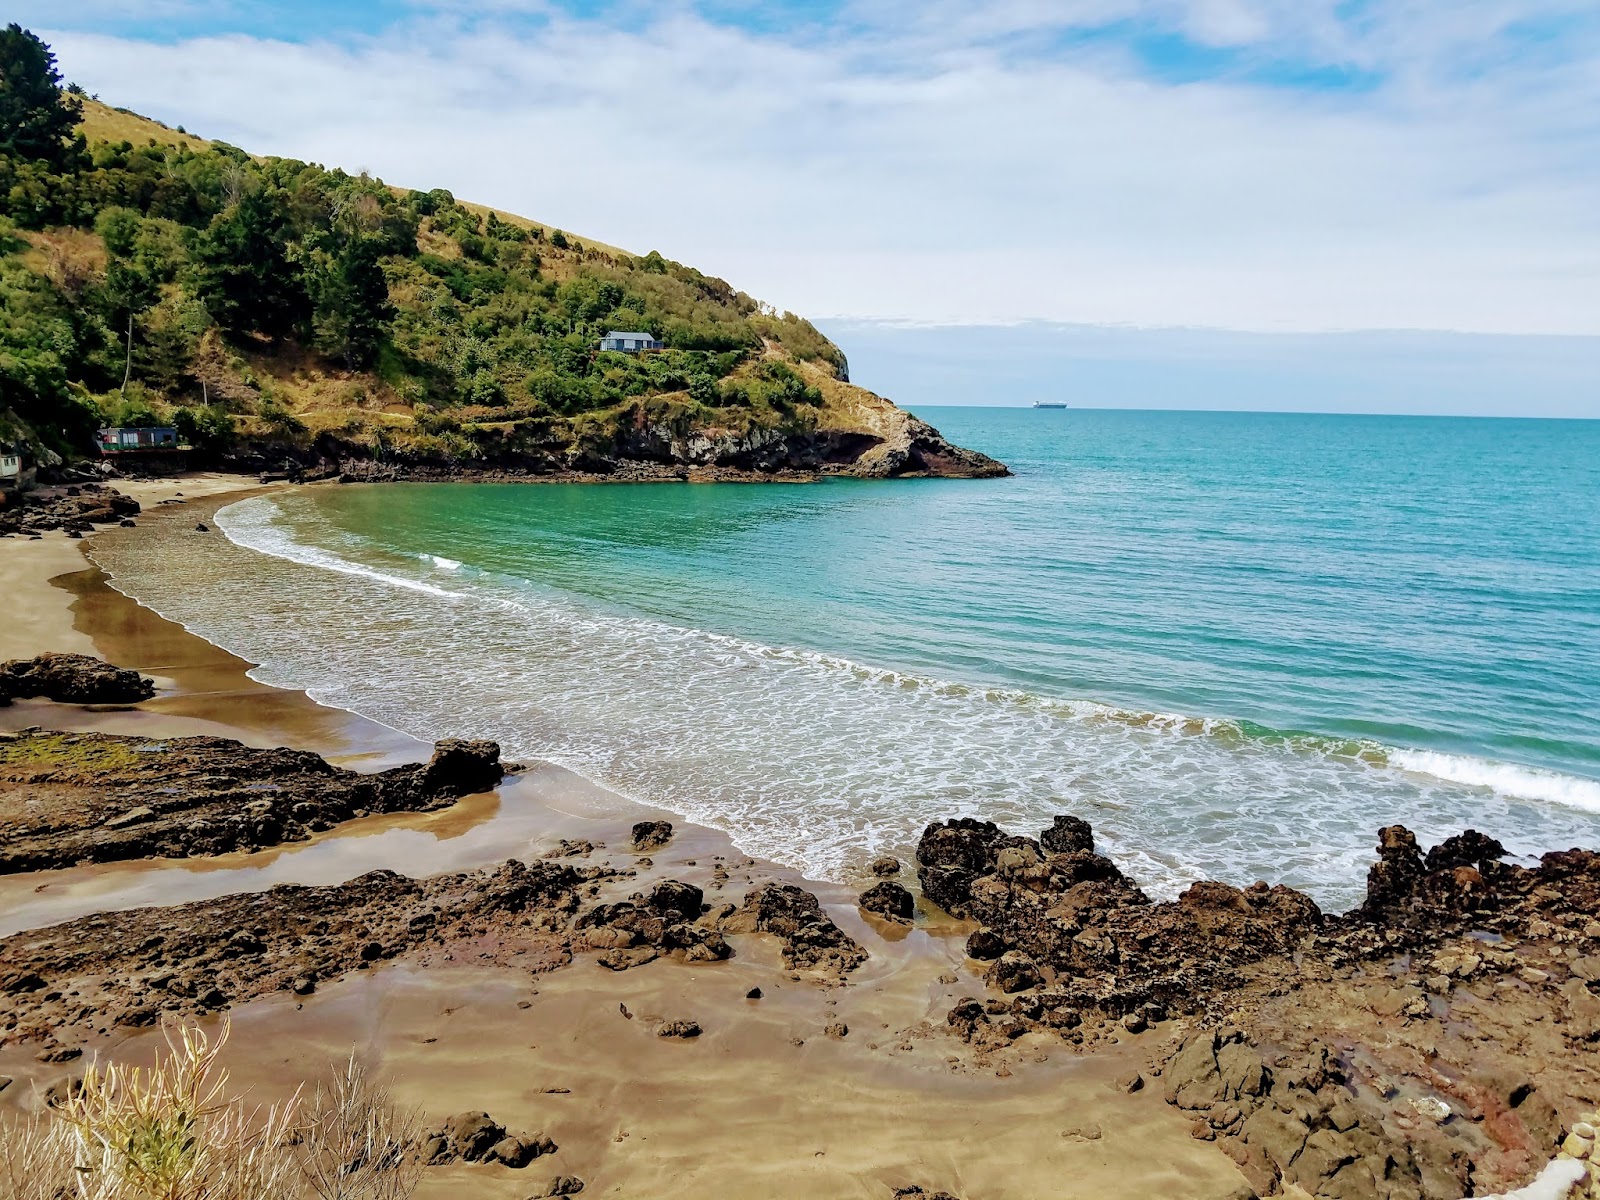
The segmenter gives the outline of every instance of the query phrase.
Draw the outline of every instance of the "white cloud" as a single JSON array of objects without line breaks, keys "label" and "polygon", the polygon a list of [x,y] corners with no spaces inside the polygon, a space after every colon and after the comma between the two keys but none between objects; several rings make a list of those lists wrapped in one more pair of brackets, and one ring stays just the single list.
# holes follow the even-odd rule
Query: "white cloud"
[{"label": "white cloud", "polygon": [[[965,321],[1044,320],[1261,329],[1424,328],[1511,332],[1600,332],[1600,97],[1592,45],[1570,37],[1559,61],[1528,62],[1506,47],[1512,17],[1561,18],[1560,0],[1461,0],[1453,4],[1376,6],[1365,23],[1336,21],[1330,0],[1075,0],[1067,5],[1005,0],[974,24],[971,5],[863,5],[851,34],[757,35],[674,10],[632,29],[556,17],[537,23],[427,16],[368,40],[299,45],[234,36],[156,45],[73,31],[50,34],[68,75],[112,100],[249,148],[373,171],[398,184],[436,186],[639,251],[652,248],[724,276],[754,294],[810,315]],[[1229,81],[1176,85],[1149,76],[1116,44],[1061,48],[1060,33],[1119,19],[1150,20],[1248,55],[1380,72],[1387,83],[1370,91],[1320,94]]]}]

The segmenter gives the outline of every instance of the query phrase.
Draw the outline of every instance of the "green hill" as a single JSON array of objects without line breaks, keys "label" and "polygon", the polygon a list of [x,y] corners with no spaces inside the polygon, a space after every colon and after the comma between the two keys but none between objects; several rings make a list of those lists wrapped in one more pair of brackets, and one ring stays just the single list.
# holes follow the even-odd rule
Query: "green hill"
[{"label": "green hill", "polygon": [[[287,159],[258,157],[63,90],[47,47],[13,25],[0,45],[0,375],[0,438],[29,437],[64,455],[88,453],[96,425],[172,423],[208,458],[247,465],[378,460],[399,474],[493,470],[519,472],[681,473],[684,468],[901,474],[987,475],[1005,473],[999,463],[950,445],[924,423],[849,382],[844,354],[810,324],[654,251],[639,256],[533,221],[459,201],[447,191],[407,192],[372,178]],[[665,348],[645,355],[600,351],[607,330],[649,330]]]}]

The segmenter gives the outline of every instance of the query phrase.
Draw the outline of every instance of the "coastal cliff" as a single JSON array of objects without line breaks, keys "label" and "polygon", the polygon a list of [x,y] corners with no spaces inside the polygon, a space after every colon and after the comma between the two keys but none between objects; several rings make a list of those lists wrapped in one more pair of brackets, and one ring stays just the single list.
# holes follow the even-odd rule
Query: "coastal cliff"
[{"label": "coastal cliff", "polygon": [[952,445],[929,425],[850,381],[846,355],[810,323],[655,251],[638,255],[518,216],[457,200],[448,190],[401,190],[376,179],[209,141],[64,89],[44,44],[37,43],[37,126],[58,132],[0,151],[0,443],[24,443],[42,463],[97,455],[96,428],[171,426],[190,464],[362,478],[429,478],[480,475],[633,478],[754,478],[808,475],[990,477],[1009,473],[991,457]]}]

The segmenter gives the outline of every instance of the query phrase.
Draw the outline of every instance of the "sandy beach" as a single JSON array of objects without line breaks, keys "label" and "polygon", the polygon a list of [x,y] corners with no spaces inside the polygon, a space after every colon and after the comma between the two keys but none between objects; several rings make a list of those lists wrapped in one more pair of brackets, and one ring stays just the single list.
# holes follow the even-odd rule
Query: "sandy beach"
[{"label": "sandy beach", "polygon": [[[944,1033],[944,1011],[960,996],[984,989],[961,947],[971,923],[946,920],[910,929],[861,915],[844,889],[805,883],[872,958],[850,978],[816,980],[785,970],[771,937],[743,936],[731,961],[696,965],[664,960],[621,973],[597,969],[588,956],[549,974],[464,962],[426,969],[403,963],[353,973],[308,997],[274,996],[235,1007],[227,1063],[258,1095],[286,1092],[355,1048],[433,1118],[481,1108],[511,1127],[545,1131],[561,1148],[524,1171],[468,1165],[429,1170],[422,1197],[535,1195],[552,1172],[582,1177],[588,1194],[624,1197],[891,1196],[898,1187],[990,1198],[1140,1194],[1202,1198],[1251,1194],[1235,1165],[1213,1145],[1189,1137],[1188,1122],[1151,1088],[1128,1094],[1115,1081],[1147,1065],[1161,1033],[1127,1039],[1090,1058],[1068,1055],[1027,1038],[1006,1055],[978,1055]],[[194,861],[142,860],[0,879],[6,933],[103,911],[182,902],[287,883],[339,883],[378,866],[420,876],[542,854],[565,838],[594,842],[593,859],[626,860],[629,890],[668,876],[705,883],[708,900],[787,873],[744,857],[717,832],[682,825],[645,868],[627,849],[627,825],[643,811],[559,769],[535,764],[497,790],[436,813],[364,818],[297,845]],[[429,748],[382,726],[247,679],[247,665],[113,591],[76,542],[54,534],[41,542],[0,541],[15,619],[0,631],[0,659],[56,650],[96,654],[156,678],[158,695],[135,709],[102,711],[30,700],[0,711],[0,728],[44,727],[158,738],[217,733],[259,746],[290,744],[366,770],[424,756]],[[140,521],[203,521],[221,501],[258,486],[250,479],[210,476],[126,487],[147,509]],[[13,1077],[0,1106],[27,1109],[78,1064],[41,1064],[25,1043],[0,1049],[0,1074]],[[86,1052],[138,1060],[152,1053],[158,1034],[122,1029],[88,1040]],[[692,1042],[654,1036],[662,1019],[693,1018],[705,1031]],[[711,862],[739,864],[724,882],[709,880]]]}]

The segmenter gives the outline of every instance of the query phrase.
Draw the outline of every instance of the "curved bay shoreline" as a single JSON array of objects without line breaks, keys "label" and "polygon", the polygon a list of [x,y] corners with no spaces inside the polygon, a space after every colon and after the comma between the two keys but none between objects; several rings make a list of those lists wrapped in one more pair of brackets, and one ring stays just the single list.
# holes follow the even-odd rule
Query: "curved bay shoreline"
[{"label": "curved bay shoreline", "polygon": [[[1360,934],[1307,927],[1305,911],[1219,886],[1137,914],[1155,924],[1120,932],[1103,917],[1129,907],[1118,872],[1086,846],[979,831],[947,854],[927,846],[914,925],[861,914],[851,892],[748,859],[715,831],[680,825],[667,847],[641,856],[627,842],[630,822],[653,813],[542,766],[436,813],[367,816],[287,846],[192,861],[153,860],[51,871],[0,880],[0,908],[27,907],[26,930],[67,921],[61,946],[93,936],[116,948],[91,967],[38,956],[64,977],[12,999],[13,1009],[60,991],[42,1036],[0,1035],[0,1107],[32,1105],[88,1051],[145,1059],[155,1043],[148,1025],[113,1018],[165,1006],[214,1022],[227,1010],[238,1032],[228,1054],[238,1077],[268,1091],[287,1088],[357,1044],[435,1115],[482,1107],[511,1124],[545,1129],[562,1148],[553,1163],[603,1196],[877,1196],[912,1186],[980,1198],[1145,1194],[1199,1198],[1261,1194],[1456,1196],[1527,1181],[1583,1108],[1600,1099],[1600,999],[1585,964],[1600,950],[1600,929],[1567,902],[1596,877],[1586,860],[1560,882],[1509,885],[1486,859],[1441,862],[1449,883],[1417,884]],[[381,725],[248,680],[243,663],[120,595],[92,568],[69,579],[76,626],[29,650],[91,648],[160,680],[158,697],[133,710],[95,711],[28,700],[3,714],[4,724],[165,737],[221,733],[260,747],[286,743],[369,772],[426,756],[427,748]],[[318,904],[405,918],[372,960],[338,937],[312,989],[298,996],[285,958],[253,990],[155,989],[152,978],[193,964],[135,962],[133,931],[174,920],[205,944],[238,933],[247,913],[269,933],[305,892],[265,890],[282,883],[319,885]],[[815,892],[829,920],[868,956],[854,970],[814,970],[794,957],[781,923],[748,915],[746,895],[771,883]],[[699,960],[652,937],[657,891],[671,879],[701,893],[697,923],[725,938],[733,956]],[[526,1196],[531,1185],[498,1166],[430,1169],[421,1196]],[[484,908],[462,896],[506,893],[508,856],[530,865],[555,901]],[[286,915],[283,934],[203,971],[232,980],[300,943]],[[419,893],[459,926],[406,941]],[[150,520],[204,520],[220,499],[149,513]],[[670,1020],[695,1020],[705,1032],[691,1043],[653,1035]],[[1221,977],[1196,983],[1193,964],[1211,955]],[[1143,969],[1178,988],[1125,987]],[[1073,925],[1060,919],[1067,903],[1102,914]],[[0,964],[34,941],[15,936],[0,943]],[[103,1003],[92,990],[116,975]]]}]

